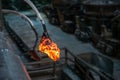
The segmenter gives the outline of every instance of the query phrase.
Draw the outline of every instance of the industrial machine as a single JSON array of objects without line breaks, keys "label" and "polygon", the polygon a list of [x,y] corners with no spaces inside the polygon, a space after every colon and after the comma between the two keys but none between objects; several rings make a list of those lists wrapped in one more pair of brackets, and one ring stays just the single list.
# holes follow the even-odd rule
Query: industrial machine
[{"label": "industrial machine", "polygon": [[[4,15],[3,21],[5,26],[4,31],[3,33],[7,35],[2,35],[0,31],[0,44],[4,44],[5,45],[0,45],[0,60],[1,64],[0,71],[1,75],[0,76],[0,80],[35,80],[120,80],[119,76],[114,75],[120,72],[119,67],[116,71],[116,67],[114,61],[109,57],[105,55],[107,55],[120,59],[120,54],[119,56],[120,51],[119,49],[120,45],[119,28],[120,27],[119,10],[118,10],[120,7],[119,3],[104,0],[100,1],[98,0],[94,1],[64,0],[52,0],[52,6],[48,7],[48,13],[47,10],[45,11],[49,20],[50,23],[60,25],[60,28],[64,31],[70,33],[75,34],[78,39],[85,42],[92,42],[93,46],[97,48],[102,54],[93,52],[83,53],[76,55],[66,48],[58,48],[57,44],[53,42],[49,35],[49,33],[47,30],[45,23],[42,18],[39,12],[35,6],[31,1],[27,0],[24,0],[24,1],[31,6],[33,10],[36,14],[41,23],[43,29],[43,33],[41,37],[39,38],[36,30],[33,23],[32,22],[29,17],[19,12],[13,10],[3,9],[1,10]],[[16,24],[14,26],[9,23],[11,23],[13,19],[21,19],[19,20],[24,21],[19,23],[24,24],[26,21],[28,26],[24,26],[22,25],[16,28]],[[28,37],[32,35],[33,31],[34,33],[32,37],[35,40],[31,41],[33,42],[32,47],[29,47],[27,43],[30,39]],[[27,38],[23,38],[19,35],[23,33],[24,32],[26,32],[28,36]],[[36,0],[37,1],[33,1],[36,5],[40,2]],[[5,46],[8,42],[6,41],[9,41],[9,47]],[[32,32],[28,31],[28,33],[27,30],[32,30]],[[14,16],[16,18],[10,18]],[[29,29],[25,28],[29,26]],[[22,4],[26,7],[27,5]],[[19,29],[22,28],[21,32]],[[7,16],[12,16],[8,18]],[[8,39],[3,39],[6,37]],[[26,43],[25,41],[24,39],[26,39]],[[12,22],[14,23],[15,20]],[[5,73],[6,75],[2,74]],[[65,4],[60,4],[63,3]],[[15,54],[13,53],[16,52]]]}]

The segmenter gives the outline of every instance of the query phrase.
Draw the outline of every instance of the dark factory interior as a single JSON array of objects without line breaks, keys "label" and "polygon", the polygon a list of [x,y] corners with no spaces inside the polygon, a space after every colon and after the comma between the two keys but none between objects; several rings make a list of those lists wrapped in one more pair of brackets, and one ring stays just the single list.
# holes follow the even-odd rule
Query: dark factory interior
[{"label": "dark factory interior", "polygon": [[0,0],[0,80],[120,80],[120,0]]}]

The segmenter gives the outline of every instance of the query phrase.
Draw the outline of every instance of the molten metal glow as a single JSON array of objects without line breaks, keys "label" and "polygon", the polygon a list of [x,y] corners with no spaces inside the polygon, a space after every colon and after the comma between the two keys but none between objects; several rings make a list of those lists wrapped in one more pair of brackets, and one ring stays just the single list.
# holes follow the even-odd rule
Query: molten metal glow
[{"label": "molten metal glow", "polygon": [[47,54],[53,61],[55,61],[59,60],[60,56],[60,49],[56,46],[58,45],[54,43],[51,39],[44,36],[43,36],[40,43],[39,48],[40,51]]}]

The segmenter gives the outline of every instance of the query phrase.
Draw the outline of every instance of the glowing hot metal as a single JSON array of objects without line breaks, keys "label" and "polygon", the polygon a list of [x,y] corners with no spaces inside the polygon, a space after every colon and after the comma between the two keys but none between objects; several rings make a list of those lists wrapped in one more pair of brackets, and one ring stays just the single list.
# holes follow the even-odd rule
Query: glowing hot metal
[{"label": "glowing hot metal", "polygon": [[59,60],[60,56],[60,49],[56,46],[58,45],[54,43],[50,38],[43,35],[39,46],[39,50],[42,52],[47,54],[51,59],[55,61]]}]

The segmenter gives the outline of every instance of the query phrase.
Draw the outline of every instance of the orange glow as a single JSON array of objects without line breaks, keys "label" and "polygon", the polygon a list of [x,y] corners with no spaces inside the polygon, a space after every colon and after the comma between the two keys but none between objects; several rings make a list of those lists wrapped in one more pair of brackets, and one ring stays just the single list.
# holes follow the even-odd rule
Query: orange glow
[{"label": "orange glow", "polygon": [[44,53],[45,53],[54,61],[58,61],[60,57],[60,49],[56,46],[58,45],[54,43],[51,39],[44,36],[43,35],[41,41],[39,45],[39,50]]}]

